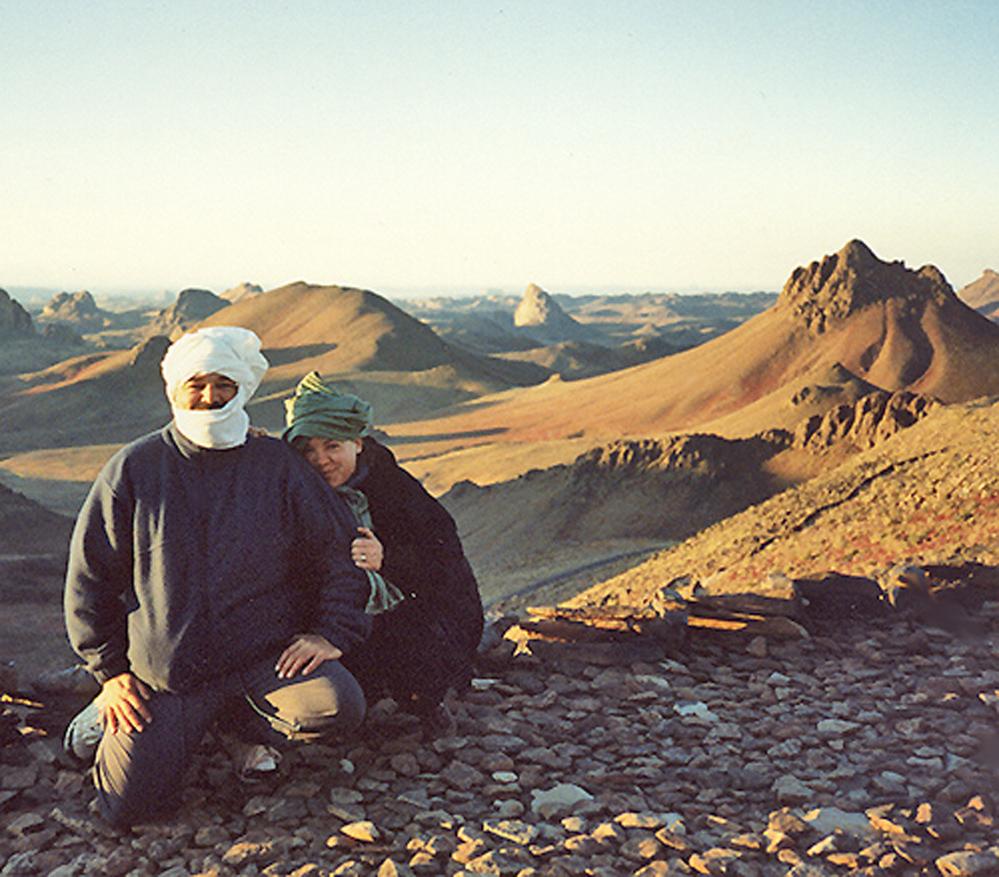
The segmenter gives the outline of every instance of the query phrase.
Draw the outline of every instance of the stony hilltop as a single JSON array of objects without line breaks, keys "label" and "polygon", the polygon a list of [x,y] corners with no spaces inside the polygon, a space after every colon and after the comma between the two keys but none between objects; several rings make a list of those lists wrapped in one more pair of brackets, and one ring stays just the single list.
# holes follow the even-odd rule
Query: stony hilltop
[{"label": "stony hilltop", "polygon": [[999,601],[982,605],[978,634],[969,641],[910,619],[830,618],[810,636],[788,640],[694,631],[680,651],[645,650],[644,658],[552,643],[511,657],[505,648],[484,653],[473,688],[453,704],[456,734],[430,740],[388,701],[373,705],[362,728],[350,739],[290,749],[274,773],[241,782],[219,741],[209,738],[198,752],[181,811],[158,822],[116,832],[91,814],[93,794],[86,769],[60,762],[55,745],[64,717],[31,697],[5,705],[0,860],[5,875],[314,875],[473,875],[731,875],[735,877],[917,877],[993,875],[999,859],[995,830],[998,680],[993,658],[999,627]]}]

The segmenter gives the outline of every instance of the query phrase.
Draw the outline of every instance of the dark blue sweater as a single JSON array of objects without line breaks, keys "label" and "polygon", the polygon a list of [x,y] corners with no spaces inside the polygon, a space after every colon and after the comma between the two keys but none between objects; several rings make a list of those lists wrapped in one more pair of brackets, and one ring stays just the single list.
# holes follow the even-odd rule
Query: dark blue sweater
[{"label": "dark blue sweater", "polygon": [[221,451],[200,449],[183,438],[172,425],[122,448],[107,464],[93,486],[77,520],[71,544],[65,596],[66,623],[71,642],[100,682],[129,670],[157,690],[184,692],[281,652],[295,633],[319,633],[346,653],[367,636],[371,621],[363,612],[369,589],[367,578],[350,560],[349,547],[356,530],[350,511],[313,471],[280,440],[251,436],[242,447]]}]

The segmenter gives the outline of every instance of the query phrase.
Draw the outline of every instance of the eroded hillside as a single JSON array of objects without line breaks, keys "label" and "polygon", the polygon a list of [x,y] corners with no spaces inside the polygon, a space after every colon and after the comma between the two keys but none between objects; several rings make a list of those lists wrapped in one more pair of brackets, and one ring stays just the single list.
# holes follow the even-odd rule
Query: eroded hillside
[{"label": "eroded hillside", "polygon": [[581,603],[610,602],[645,605],[658,589],[680,578],[695,580],[712,592],[737,592],[764,589],[770,576],[806,577],[830,570],[877,577],[900,563],[930,564],[960,560],[996,564],[999,560],[999,463],[994,452],[994,438],[999,427],[999,401],[988,400],[968,404],[938,407],[918,423],[835,468],[713,526],[622,575],[607,580],[576,599]]}]

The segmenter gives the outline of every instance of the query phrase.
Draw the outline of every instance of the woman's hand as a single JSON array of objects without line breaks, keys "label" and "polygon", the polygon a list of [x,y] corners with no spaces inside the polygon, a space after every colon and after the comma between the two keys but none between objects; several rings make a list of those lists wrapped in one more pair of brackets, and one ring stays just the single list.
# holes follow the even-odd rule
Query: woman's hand
[{"label": "woman's hand", "polygon": [[362,569],[369,569],[375,571],[380,570],[384,559],[384,548],[382,544],[377,538],[372,530],[366,527],[358,527],[359,536],[355,537],[351,546],[351,555],[355,565]]},{"label": "woman's hand", "polygon": [[147,686],[132,674],[126,672],[112,678],[103,683],[102,688],[95,701],[101,713],[106,729],[112,733],[120,731],[132,733],[140,733],[152,719],[152,715],[147,704],[151,693]]},{"label": "woman's hand", "polygon": [[314,671],[326,660],[339,660],[342,656],[342,651],[328,642],[324,637],[313,634],[298,634],[279,658],[275,669],[279,678],[288,679],[298,675],[306,675]]}]

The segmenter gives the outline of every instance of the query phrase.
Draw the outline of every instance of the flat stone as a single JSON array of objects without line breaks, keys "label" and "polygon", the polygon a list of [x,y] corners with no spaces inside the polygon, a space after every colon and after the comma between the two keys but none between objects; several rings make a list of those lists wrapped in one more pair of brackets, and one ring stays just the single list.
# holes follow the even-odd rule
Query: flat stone
[{"label": "flat stone", "polygon": [[569,813],[578,803],[592,800],[593,796],[584,789],[577,785],[569,783],[562,783],[544,791],[533,791],[531,810],[545,818],[550,818]]},{"label": "flat stone", "polygon": [[373,822],[366,820],[346,824],[339,829],[343,834],[352,839],[364,842],[371,843],[380,839],[381,835],[378,829]]},{"label": "flat stone", "polygon": [[488,833],[524,846],[530,844],[538,837],[539,831],[537,827],[518,820],[504,820],[498,821],[488,820],[483,823],[483,830]]}]

